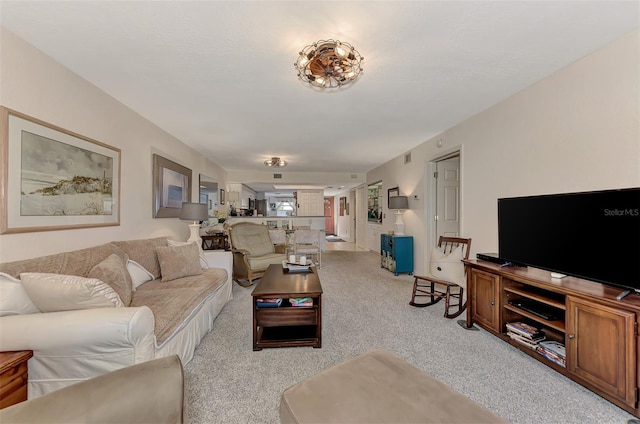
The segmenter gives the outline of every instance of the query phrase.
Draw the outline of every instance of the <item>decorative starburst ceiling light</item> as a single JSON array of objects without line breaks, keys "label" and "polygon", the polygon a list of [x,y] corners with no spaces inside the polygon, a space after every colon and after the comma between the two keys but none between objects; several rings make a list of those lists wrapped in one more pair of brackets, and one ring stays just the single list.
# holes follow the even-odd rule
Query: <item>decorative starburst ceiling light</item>
[{"label": "decorative starburst ceiling light", "polygon": [[350,83],[357,79],[360,74],[363,70],[362,65],[364,58],[360,54],[351,44],[337,40],[328,39],[330,40],[321,40],[309,45],[302,49],[296,62],[294,65],[298,72],[298,76],[302,81],[315,87],[324,88],[336,88]]},{"label": "decorative starburst ceiling light", "polygon": [[264,165],[270,167],[283,167],[287,166],[288,162],[278,157],[273,157],[264,161]]}]

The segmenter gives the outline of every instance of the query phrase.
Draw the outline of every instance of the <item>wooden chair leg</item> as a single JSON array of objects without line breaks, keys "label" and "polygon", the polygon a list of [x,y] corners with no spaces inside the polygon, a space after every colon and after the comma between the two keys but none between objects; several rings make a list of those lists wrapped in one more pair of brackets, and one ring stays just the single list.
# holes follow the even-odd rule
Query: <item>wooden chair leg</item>
[{"label": "wooden chair leg", "polygon": [[[442,297],[435,295],[435,283],[431,282],[427,285],[420,286],[418,283],[418,278],[414,278],[414,282],[412,296],[411,301],[408,303],[412,306],[419,307],[424,307],[432,305],[437,303],[442,300]],[[430,301],[426,303],[416,303],[416,297],[429,297]],[[424,294],[419,294],[421,286],[423,288],[429,288],[430,292],[423,291]]]},{"label": "wooden chair leg", "polygon": [[446,318],[449,314],[450,302],[451,286],[447,286],[446,289],[445,300],[445,304],[444,315]]},{"label": "wooden chair leg", "polygon": [[464,290],[462,287],[459,287],[458,300],[457,305],[452,305],[458,307],[457,311],[453,313],[449,313],[450,305],[450,300],[451,292],[450,290],[451,286],[447,287],[447,292],[445,304],[445,308],[444,317],[451,319],[457,317],[461,314],[466,310],[467,303],[465,301],[464,306],[462,302]]},{"label": "wooden chair leg", "polygon": [[415,301],[417,285],[417,279],[414,278],[414,282],[412,291],[412,295],[411,299],[409,303],[410,305],[415,306]]}]

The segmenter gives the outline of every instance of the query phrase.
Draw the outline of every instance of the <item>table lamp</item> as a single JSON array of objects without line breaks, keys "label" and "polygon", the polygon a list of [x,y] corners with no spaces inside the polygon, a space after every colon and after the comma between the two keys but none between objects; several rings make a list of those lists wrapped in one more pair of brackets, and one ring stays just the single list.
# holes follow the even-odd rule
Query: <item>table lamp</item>
[{"label": "table lamp", "polygon": [[389,198],[389,210],[396,210],[396,216],[394,232],[397,235],[404,235],[404,225],[402,217],[403,210],[409,209],[407,196],[394,196]]},{"label": "table lamp", "polygon": [[195,241],[200,247],[201,240],[199,234],[200,225],[199,222],[208,219],[208,210],[206,204],[198,203],[183,202],[180,214],[179,219],[193,221],[193,223],[189,225],[190,229],[190,236],[187,242],[191,242]]}]

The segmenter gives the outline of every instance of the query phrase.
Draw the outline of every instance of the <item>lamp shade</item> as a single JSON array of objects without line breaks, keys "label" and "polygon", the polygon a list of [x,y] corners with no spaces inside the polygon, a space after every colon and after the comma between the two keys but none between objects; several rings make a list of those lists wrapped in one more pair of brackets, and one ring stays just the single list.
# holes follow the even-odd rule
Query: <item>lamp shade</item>
[{"label": "lamp shade", "polygon": [[199,221],[206,220],[208,217],[208,210],[206,204],[197,203],[183,202],[179,218],[182,220]]},{"label": "lamp shade", "polygon": [[389,198],[389,209],[398,210],[400,210],[409,209],[408,202],[408,197],[406,196],[394,196]]}]

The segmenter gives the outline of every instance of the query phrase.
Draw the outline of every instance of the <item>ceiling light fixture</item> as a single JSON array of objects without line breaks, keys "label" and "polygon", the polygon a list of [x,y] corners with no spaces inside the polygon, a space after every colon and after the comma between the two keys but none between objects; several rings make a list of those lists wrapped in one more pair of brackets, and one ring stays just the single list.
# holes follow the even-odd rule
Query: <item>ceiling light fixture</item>
[{"label": "ceiling light fixture", "polygon": [[298,77],[304,82],[309,84],[314,87],[325,88],[336,88],[354,81],[359,76],[363,69],[362,66],[364,59],[356,49],[348,43],[330,39],[328,40],[321,40],[309,45],[302,49],[296,62],[294,65],[298,71]]},{"label": "ceiling light fixture", "polygon": [[273,157],[264,161],[264,165],[270,167],[283,167],[287,166],[288,162],[278,157]]}]

